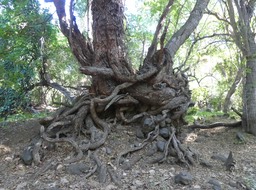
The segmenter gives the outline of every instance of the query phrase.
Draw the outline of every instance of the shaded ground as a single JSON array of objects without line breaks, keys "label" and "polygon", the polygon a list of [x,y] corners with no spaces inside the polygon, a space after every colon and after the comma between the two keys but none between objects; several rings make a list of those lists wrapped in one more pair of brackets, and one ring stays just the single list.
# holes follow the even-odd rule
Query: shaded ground
[{"label": "shaded ground", "polygon": [[[218,128],[207,130],[197,130],[187,135],[185,139],[185,144],[196,150],[200,153],[199,159],[202,159],[212,167],[197,164],[190,169],[174,164],[172,159],[167,160],[164,164],[149,164],[151,157],[146,155],[155,150],[155,145],[147,147],[144,151],[139,151],[127,156],[123,162],[139,159],[138,163],[129,170],[124,170],[125,166],[122,168],[116,168],[116,158],[119,153],[133,146],[138,146],[142,140],[136,139],[136,129],[130,126],[116,126],[109,137],[107,143],[98,151],[98,155],[102,162],[106,163],[106,166],[118,174],[117,178],[121,184],[120,188],[114,183],[100,184],[96,175],[92,175],[86,179],[87,172],[93,170],[93,165],[87,155],[79,163],[69,165],[65,165],[61,162],[72,157],[74,152],[68,144],[58,144],[51,150],[46,150],[40,154],[44,154],[43,161],[39,166],[25,166],[22,162],[19,157],[24,148],[28,146],[39,131],[39,123],[35,120],[30,120],[25,122],[11,123],[6,124],[0,128],[0,190],[14,189],[21,190],[39,190],[94,189],[173,189],[187,189],[191,190],[210,189],[225,189],[229,190],[242,189],[256,189],[256,137],[244,133],[246,143],[240,143],[237,139],[235,134],[242,129],[232,129]],[[236,169],[232,172],[227,171],[222,161],[210,158],[214,155],[223,156],[227,156],[231,150],[236,161]],[[188,185],[182,185],[174,183],[174,176],[182,171],[186,171],[192,174],[193,180],[192,184]]]}]

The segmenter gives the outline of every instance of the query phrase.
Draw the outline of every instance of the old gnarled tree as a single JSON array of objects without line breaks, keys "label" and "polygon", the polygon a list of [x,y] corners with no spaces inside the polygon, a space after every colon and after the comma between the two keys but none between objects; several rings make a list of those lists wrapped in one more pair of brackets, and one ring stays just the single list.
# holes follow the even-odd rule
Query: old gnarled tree
[{"label": "old gnarled tree", "polygon": [[[73,145],[76,151],[76,156],[67,162],[74,162],[82,158],[84,153],[89,150],[93,151],[100,147],[105,143],[114,123],[141,123],[140,125],[145,138],[139,147],[121,152],[117,159],[118,166],[121,157],[135,151],[141,149],[156,138],[159,134],[160,124],[168,120],[171,124],[163,156],[156,161],[164,161],[169,154],[170,149],[174,150],[179,161],[187,165],[193,162],[193,155],[188,153],[181,145],[175,136],[177,127],[184,125],[183,117],[187,109],[191,104],[190,93],[186,76],[182,73],[173,71],[173,64],[172,59],[179,48],[196,28],[203,14],[204,9],[207,7],[209,0],[197,0],[195,6],[186,22],[177,32],[172,35],[171,39],[165,39],[165,35],[168,30],[168,21],[166,21],[167,16],[173,3],[173,0],[168,2],[159,20],[152,43],[143,62],[138,71],[135,71],[128,60],[124,42],[124,9],[122,0],[93,0],[90,6],[92,14],[92,30],[93,35],[92,42],[80,32],[75,19],[68,20],[65,15],[69,14],[69,18],[74,18],[73,13],[73,0],[71,0],[69,13],[65,12],[65,0],[54,0],[54,4],[56,8],[59,20],[61,30],[68,40],[71,49],[80,64],[80,71],[86,75],[91,76],[92,84],[86,93],[82,96],[76,98],[72,107],[62,107],[54,116],[46,118],[41,121],[42,126],[41,130],[42,140],[52,142],[67,142]],[[35,162],[40,162],[40,158],[39,151],[35,150],[33,153]],[[96,154],[92,154],[91,158],[99,165],[99,159]],[[94,131],[96,130],[102,134],[100,139],[95,139]],[[115,122],[109,122],[109,118],[113,118]],[[84,140],[80,139],[84,134]]]}]

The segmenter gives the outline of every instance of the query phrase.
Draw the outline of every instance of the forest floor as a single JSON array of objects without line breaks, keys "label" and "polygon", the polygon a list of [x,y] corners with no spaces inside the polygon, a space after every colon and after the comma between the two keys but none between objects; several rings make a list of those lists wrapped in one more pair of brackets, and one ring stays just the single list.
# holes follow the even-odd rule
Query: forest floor
[{"label": "forest floor", "polygon": [[[106,162],[107,166],[117,173],[121,184],[119,187],[108,179],[105,184],[99,183],[96,174],[91,176],[86,179],[85,175],[93,166],[87,155],[78,163],[66,165],[61,161],[71,158],[74,152],[71,146],[67,144],[57,144],[54,150],[46,151],[41,164],[37,165],[25,166],[20,159],[20,155],[24,149],[30,144],[32,139],[38,135],[40,125],[36,119],[22,122],[5,123],[0,129],[0,190],[44,190],[79,190],[100,189],[104,190],[117,189],[129,189],[133,190],[138,189],[173,189],[177,190],[182,189],[194,190],[223,189],[231,190],[240,189],[256,189],[256,137],[243,133],[240,128],[225,128],[221,127],[212,129],[196,130],[187,134],[184,143],[188,146],[198,151],[200,155],[200,159],[204,159],[212,167],[206,167],[199,164],[192,166],[189,171],[186,167],[168,161],[161,164],[148,164],[146,152],[149,147],[129,155],[126,159],[131,159],[139,155],[140,160],[130,170],[125,170],[115,167],[115,159],[118,153],[132,146],[136,146],[141,140],[137,139],[134,127],[126,126],[116,126],[112,131],[104,147],[99,150],[98,155],[102,162]],[[232,151],[237,164],[233,172],[227,171],[223,162],[218,159],[212,159],[213,155],[223,156],[227,157],[230,151]],[[183,171],[190,173],[193,177],[192,182],[188,185],[182,185],[174,182],[175,176]],[[239,130],[244,135],[246,142],[241,144],[237,139],[236,135]],[[219,121],[219,117],[213,120]]]}]

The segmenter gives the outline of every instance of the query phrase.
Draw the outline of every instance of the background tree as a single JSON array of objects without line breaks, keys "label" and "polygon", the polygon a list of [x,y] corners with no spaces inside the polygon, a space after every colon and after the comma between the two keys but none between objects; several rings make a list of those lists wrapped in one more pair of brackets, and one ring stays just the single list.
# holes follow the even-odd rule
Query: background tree
[{"label": "background tree", "polygon": [[[51,23],[52,15],[45,10],[41,10],[38,1],[8,1],[0,0],[1,16],[0,22],[1,26],[0,37],[1,42],[0,47],[0,73],[1,71],[0,92],[1,96],[0,101],[0,116],[6,118],[8,115],[23,111],[30,110],[30,105],[52,104],[51,96],[55,96],[54,102],[65,102],[67,99],[71,101],[72,96],[78,93],[77,89],[72,88],[75,81],[76,86],[82,77],[77,74],[78,67],[77,63],[70,51],[66,41],[58,33],[58,28]],[[69,73],[70,75],[64,78],[63,73]],[[84,85],[81,81],[80,86]],[[69,64],[73,64],[72,68]],[[66,99],[62,94],[66,95]],[[62,62],[64,58],[66,61]],[[63,86],[64,82],[66,86]]]},{"label": "background tree", "polygon": [[256,109],[255,110],[256,96],[255,97],[256,87],[255,83],[256,75],[256,66],[255,62],[256,44],[254,38],[255,37],[253,28],[254,24],[254,18],[253,14],[255,7],[255,0],[241,1],[233,0],[235,1],[228,0],[227,3],[223,2],[224,7],[228,14],[229,18],[224,22],[228,23],[227,30],[237,46],[240,50],[244,59],[245,59],[246,65],[245,74],[246,76],[244,84],[243,97],[243,126],[246,131],[251,133],[255,135],[256,133],[255,119]]},{"label": "background tree", "polygon": [[12,1],[1,1],[1,16],[0,23],[1,27],[0,36],[0,52],[1,56],[0,61],[0,71],[1,79],[0,86],[1,100],[0,102],[1,108],[0,112],[3,117],[19,108],[21,109],[26,107],[30,102],[30,98],[28,93],[33,80],[35,79],[37,67],[39,66],[40,52],[40,39],[44,36],[49,36],[51,31],[47,22],[50,18],[46,13],[42,14],[40,12],[38,1],[24,1],[20,2]]}]

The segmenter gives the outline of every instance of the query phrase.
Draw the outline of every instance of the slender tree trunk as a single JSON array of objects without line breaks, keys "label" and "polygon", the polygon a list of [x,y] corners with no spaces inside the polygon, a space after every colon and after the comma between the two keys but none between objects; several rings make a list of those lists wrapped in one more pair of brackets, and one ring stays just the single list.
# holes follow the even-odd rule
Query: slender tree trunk
[{"label": "slender tree trunk", "polygon": [[223,112],[226,113],[227,113],[228,109],[229,110],[231,103],[231,98],[232,96],[235,92],[242,78],[243,73],[243,69],[244,68],[240,67],[237,72],[235,79],[228,91],[224,101],[223,108]]},{"label": "slender tree trunk", "polygon": [[[255,35],[251,27],[251,22],[256,3],[254,0],[248,2],[246,1],[237,1],[227,0],[228,11],[230,19],[230,24],[233,30],[233,37],[234,41],[246,59],[246,78],[243,91],[243,112],[242,125],[246,132],[256,135],[256,50]],[[237,10],[238,18],[234,15]],[[236,6],[236,11],[234,10]],[[233,4],[234,1],[235,7]]]},{"label": "slender tree trunk", "polygon": [[246,81],[244,87],[243,106],[243,126],[246,132],[252,133],[252,134],[256,135],[256,59],[255,57],[249,58],[248,56],[247,61],[247,69],[248,71],[246,77]]}]

